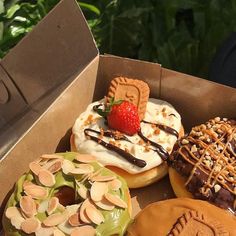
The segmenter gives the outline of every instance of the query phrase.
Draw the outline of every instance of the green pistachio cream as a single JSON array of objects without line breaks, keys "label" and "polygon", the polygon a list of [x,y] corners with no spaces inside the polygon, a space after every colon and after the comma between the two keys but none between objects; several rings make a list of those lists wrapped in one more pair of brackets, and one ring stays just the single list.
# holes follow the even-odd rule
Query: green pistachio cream
[{"label": "green pistachio cream", "polygon": [[[78,212],[85,199],[79,193],[79,189],[82,184],[88,191],[87,198],[91,198],[90,190],[93,183],[88,174],[66,173],[63,170],[63,164],[60,170],[53,173],[55,180],[52,187],[47,187],[40,182],[39,176],[31,170],[27,173],[20,177],[15,186],[14,192],[12,194],[7,203],[3,217],[3,224],[5,235],[13,236],[30,235],[40,235],[36,232],[31,233],[27,233],[22,230],[21,226],[14,225],[14,216],[9,217],[6,212],[9,207],[15,207],[22,214],[22,218],[26,219],[26,217],[20,206],[20,199],[30,193],[25,192],[24,185],[29,182],[47,189],[47,196],[40,198],[32,196],[33,201],[36,203],[36,212],[33,217],[37,218],[40,222],[41,227],[46,227],[43,223],[49,216],[47,208],[43,209],[42,205],[54,196],[58,197],[60,203],[60,197],[64,198],[69,196],[59,196],[59,193],[62,188],[66,188],[72,190],[73,201],[68,204],[71,206],[77,206]],[[114,209],[105,210],[94,204],[97,210],[102,214],[103,218],[102,222],[97,223],[92,221],[88,224],[95,229],[95,235],[99,236],[124,235],[127,227],[131,220],[130,213],[128,207],[120,207],[114,204]],[[127,183],[118,175],[94,161],[85,164],[92,166],[92,174],[102,176],[116,176],[116,179],[120,181],[121,185],[118,189],[110,188],[108,184],[108,193],[116,196],[123,200],[128,206],[129,198]],[[55,154],[62,157],[62,163],[66,160],[73,164],[76,169],[83,163],[75,159],[78,153],[68,152],[66,153]],[[66,235],[70,235],[75,226],[71,226],[67,221],[53,226],[53,229],[58,229]],[[62,207],[62,203],[59,208],[58,206],[51,215],[59,212],[62,213],[68,209],[68,206]],[[38,162],[42,167],[48,163],[55,161],[55,159],[42,159]],[[65,230],[61,225],[69,225],[69,230]],[[83,225],[89,225],[82,222],[78,227],[83,227]]]}]

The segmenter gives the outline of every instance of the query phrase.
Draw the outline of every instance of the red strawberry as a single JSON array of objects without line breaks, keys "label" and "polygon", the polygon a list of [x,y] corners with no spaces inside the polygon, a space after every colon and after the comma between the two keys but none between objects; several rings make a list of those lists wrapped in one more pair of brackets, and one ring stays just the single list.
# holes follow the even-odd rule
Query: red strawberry
[{"label": "red strawberry", "polygon": [[123,101],[119,104],[116,104],[111,107],[111,110],[107,116],[108,126],[113,129],[119,131],[128,135],[133,135],[139,131],[140,127],[140,121],[139,119],[137,107],[131,103],[127,101]]}]

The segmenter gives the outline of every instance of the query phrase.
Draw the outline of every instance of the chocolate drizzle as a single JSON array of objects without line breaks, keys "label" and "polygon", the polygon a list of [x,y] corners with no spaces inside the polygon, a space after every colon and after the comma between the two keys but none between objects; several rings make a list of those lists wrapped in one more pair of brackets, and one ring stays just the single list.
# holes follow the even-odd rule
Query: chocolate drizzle
[{"label": "chocolate drizzle", "polygon": [[[119,132],[115,131],[108,130],[104,131],[98,131],[88,128],[84,130],[84,132],[86,136],[90,137],[90,139],[100,144],[108,149],[113,151],[119,154],[125,158],[126,160],[135,165],[142,168],[146,166],[147,163],[143,160],[136,158],[132,155],[126,151],[110,143],[105,142],[100,138],[89,134],[89,132],[92,132],[102,136],[113,138],[116,140],[123,140],[132,143],[125,135]],[[169,153],[159,144],[149,139],[145,136],[143,134],[141,130],[137,133],[141,139],[148,144],[150,144],[154,147],[153,151],[157,152],[163,161],[167,161],[169,158]],[[179,136],[178,132],[174,129],[168,126],[162,124],[158,124],[143,120],[142,122],[146,124],[154,125],[165,132],[174,136],[178,138]],[[103,104],[93,105],[93,109],[96,113],[101,105]],[[173,114],[169,114],[174,116],[176,116]]]},{"label": "chocolate drizzle", "polygon": [[168,126],[162,124],[158,124],[150,122],[144,120],[141,122],[148,124],[154,125],[160,129],[166,132],[167,133],[168,133],[177,137],[178,139],[179,135],[178,132],[174,129]]},{"label": "chocolate drizzle", "polygon": [[141,168],[145,167],[147,163],[143,160],[136,158],[132,155],[129,153],[110,143],[108,143],[104,141],[97,137],[90,134],[89,133],[89,132],[98,133],[96,134],[101,134],[101,132],[88,128],[84,130],[85,137],[86,136],[87,136],[92,140],[107,148],[109,150],[111,150],[117,153],[122,156],[129,162]]},{"label": "chocolate drizzle", "polygon": [[142,134],[141,129],[138,133],[139,136],[147,143],[149,143],[157,149],[153,150],[155,151],[159,154],[163,161],[166,161],[169,157],[169,153],[159,144],[152,141]]}]

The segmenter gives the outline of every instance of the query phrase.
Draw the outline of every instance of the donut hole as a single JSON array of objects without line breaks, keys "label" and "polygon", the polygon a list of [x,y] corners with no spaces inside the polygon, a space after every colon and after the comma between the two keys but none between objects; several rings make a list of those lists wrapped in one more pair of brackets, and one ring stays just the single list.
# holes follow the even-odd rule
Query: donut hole
[{"label": "donut hole", "polygon": [[62,206],[66,206],[70,205],[75,204],[76,200],[75,202],[75,190],[73,188],[66,186],[65,186],[58,188],[58,190],[55,194],[55,198],[56,196],[59,200],[60,204],[64,205]]}]

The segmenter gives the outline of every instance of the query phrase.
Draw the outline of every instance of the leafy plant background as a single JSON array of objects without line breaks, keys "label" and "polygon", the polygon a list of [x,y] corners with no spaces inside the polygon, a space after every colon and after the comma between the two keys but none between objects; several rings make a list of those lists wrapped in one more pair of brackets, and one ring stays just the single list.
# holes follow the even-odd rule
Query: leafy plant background
[{"label": "leafy plant background", "polygon": [[[161,63],[164,67],[205,78],[208,78],[208,70],[213,57],[217,49],[230,34],[236,30],[236,0],[148,0],[144,1],[138,0],[85,0],[79,3],[84,12],[99,48],[101,53],[107,53]],[[59,0],[0,0],[0,20],[0,53],[0,57],[4,56],[27,32],[31,31],[34,25],[48,13],[51,9]]]}]

